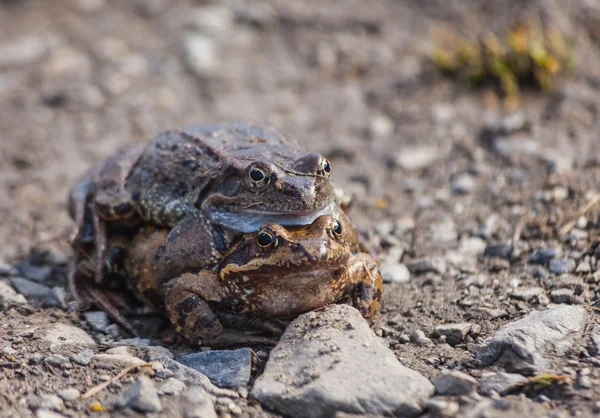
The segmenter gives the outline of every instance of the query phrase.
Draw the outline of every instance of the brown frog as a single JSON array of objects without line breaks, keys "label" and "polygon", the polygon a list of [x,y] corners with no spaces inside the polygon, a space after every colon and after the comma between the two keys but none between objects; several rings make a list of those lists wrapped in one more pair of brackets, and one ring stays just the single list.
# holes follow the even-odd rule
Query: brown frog
[{"label": "brown frog", "polygon": [[[117,229],[143,222],[172,227],[163,251],[162,275],[172,276],[193,269],[215,266],[231,243],[243,233],[254,232],[265,222],[274,222],[285,226],[309,224],[322,214],[336,215],[340,210],[333,202],[333,187],[330,181],[331,165],[321,154],[303,152],[298,143],[270,128],[238,122],[194,125],[181,130],[162,133],[145,149],[139,146],[128,147],[89,172],[72,188],[70,195],[70,211],[80,230],[74,242],[77,266],[70,278],[71,291],[81,306],[89,305],[90,299],[97,300],[86,283],[93,275],[97,283],[102,281],[103,272],[99,267],[105,259],[107,227]],[[93,254],[91,263],[85,263],[89,253]],[[92,268],[82,268],[80,264],[91,264]]]},{"label": "brown frog", "polygon": [[186,339],[195,344],[222,346],[249,343],[271,343],[276,340],[255,333],[262,330],[276,336],[282,332],[282,323],[302,313],[320,308],[333,303],[350,303],[372,324],[379,317],[382,289],[382,281],[377,261],[366,253],[358,252],[353,230],[346,231],[344,224],[328,215],[322,215],[309,226],[291,229],[272,223],[265,224],[257,232],[244,235],[225,255],[216,268],[183,273],[175,278],[161,277],[157,268],[169,231],[147,226],[135,237],[126,257],[126,269],[131,277],[131,290],[140,298],[158,310],[165,311],[176,328]]}]

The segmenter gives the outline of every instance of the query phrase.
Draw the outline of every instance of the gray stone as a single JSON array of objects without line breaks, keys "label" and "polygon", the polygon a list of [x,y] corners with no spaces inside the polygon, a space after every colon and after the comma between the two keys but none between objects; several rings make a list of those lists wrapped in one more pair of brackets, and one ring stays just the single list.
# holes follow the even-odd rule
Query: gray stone
[{"label": "gray stone", "polygon": [[50,355],[49,355],[44,358],[44,362],[50,364],[54,366],[59,367],[66,369],[72,368],[72,365],[68,358],[64,356],[57,354],[52,354]]},{"label": "gray stone", "polygon": [[13,305],[25,305],[28,303],[26,298],[22,294],[18,294],[9,284],[2,280],[0,280],[0,309],[4,310]]},{"label": "gray stone", "polygon": [[459,411],[460,407],[458,403],[439,397],[433,397],[428,401],[427,405],[427,409],[433,417],[453,417],[457,415]]},{"label": "gray stone", "polygon": [[37,282],[41,283],[47,281],[51,276],[54,269],[50,266],[46,265],[40,266],[29,263],[22,263],[17,266],[20,275],[27,279]]},{"label": "gray stone", "polygon": [[477,380],[471,376],[461,372],[453,370],[454,371],[446,371],[441,373],[432,380],[438,395],[445,395],[456,396],[467,395],[473,392],[477,386]]},{"label": "gray stone", "polygon": [[509,295],[513,298],[521,300],[528,301],[532,300],[536,298],[540,295],[544,293],[544,289],[540,287],[533,287],[529,288],[516,289]]},{"label": "gray stone", "polygon": [[248,348],[233,350],[213,350],[184,355],[176,359],[181,363],[198,371],[207,376],[215,386],[228,388],[243,387],[247,386],[251,376],[252,360],[252,351]]},{"label": "gray stone", "polygon": [[146,361],[151,362],[156,361],[162,358],[169,358],[171,359],[175,357],[172,352],[168,348],[160,346],[148,346],[141,349],[142,354],[142,358]]},{"label": "gray stone", "polygon": [[79,398],[81,394],[80,394],[79,390],[78,390],[74,388],[70,388],[59,391],[58,393],[57,393],[59,397],[63,399],[65,401],[73,401]]},{"label": "gray stone", "polygon": [[172,371],[174,377],[184,382],[188,386],[196,386],[201,388],[208,393],[212,395],[226,397],[235,398],[239,397],[237,393],[227,389],[222,389],[212,384],[209,378],[203,374],[170,358],[160,358],[158,361],[167,369]]},{"label": "gray stone", "polygon": [[213,402],[210,396],[201,388],[191,388],[189,391],[182,395],[180,405],[184,418],[217,418],[217,414],[215,410]]},{"label": "gray stone", "polygon": [[560,355],[566,354],[572,346],[576,337],[581,333],[587,321],[587,313],[585,309],[579,306],[565,305],[531,313],[519,320],[508,324],[496,331],[495,335],[485,341],[483,345],[475,349],[475,359],[483,365],[490,365],[496,363],[510,372],[516,372],[524,374],[532,374],[547,368],[550,361],[543,356],[549,353]]},{"label": "gray stone", "polygon": [[43,394],[45,395],[35,396],[30,398],[29,403],[30,407],[36,409],[45,409],[50,410],[59,411],[63,409],[64,405],[63,401],[56,395],[50,394]]},{"label": "gray stone", "polygon": [[587,345],[589,353],[594,356],[600,356],[600,326],[595,326],[588,335],[588,345]]},{"label": "gray stone", "polygon": [[456,323],[454,324],[444,324],[436,326],[432,334],[432,338],[438,338],[445,335],[447,343],[453,346],[462,342],[469,332],[471,330],[472,324],[468,323]]},{"label": "gray stone", "polygon": [[410,280],[410,272],[406,266],[401,263],[390,262],[388,263],[383,263],[380,269],[382,277],[384,283],[408,283]]},{"label": "gray stone", "polygon": [[435,345],[431,339],[427,337],[423,331],[421,330],[415,330],[410,336],[410,341],[411,341],[419,346],[424,347],[432,347]]},{"label": "gray stone", "polygon": [[159,412],[163,409],[156,389],[152,380],[146,376],[141,375],[126,391],[123,396],[124,402],[125,405],[130,407],[139,412]]},{"label": "gray stone", "polygon": [[476,181],[474,177],[470,174],[466,173],[462,173],[454,178],[451,185],[452,192],[456,194],[468,194],[472,193],[476,185]]},{"label": "gray stone", "polygon": [[82,349],[86,348],[93,349],[97,346],[94,340],[83,330],[74,326],[60,323],[55,323],[42,327],[39,332],[42,341],[48,343],[51,351],[66,349],[72,350],[78,348]]},{"label": "gray stone", "polygon": [[559,259],[552,259],[549,263],[549,269],[552,273],[559,274],[572,273],[576,268],[576,263],[573,259],[567,258],[561,258]]},{"label": "gray stone", "polygon": [[436,146],[427,146],[405,147],[395,156],[395,163],[403,169],[409,171],[418,170],[427,167],[435,162],[438,158],[442,157],[439,152],[439,148]]},{"label": "gray stone", "polygon": [[4,69],[10,67],[20,67],[32,64],[44,57],[48,53],[50,45],[44,37],[38,37],[29,36],[7,41],[0,45],[0,69]]},{"label": "gray stone", "polygon": [[569,303],[570,303],[575,292],[571,289],[563,288],[559,289],[553,289],[550,295],[553,302],[558,304]]},{"label": "gray stone", "polygon": [[312,312],[301,315],[288,326],[279,343],[271,353],[263,374],[257,380],[251,394],[265,407],[283,415],[311,417],[329,417],[341,410],[349,413],[383,415],[415,416],[421,412],[434,391],[433,385],[420,374],[402,365],[384,341],[374,334],[357,310],[347,305],[332,305],[319,312]]},{"label": "gray stone", "polygon": [[411,273],[416,275],[421,274],[432,272],[438,274],[443,274],[446,272],[447,268],[445,261],[441,258],[425,258],[416,260],[407,263],[407,267]]},{"label": "gray stone", "polygon": [[116,354],[109,354],[103,353],[94,355],[92,359],[96,367],[104,369],[120,369],[128,367],[140,365],[145,363],[142,359],[130,355]]},{"label": "gray stone", "polygon": [[485,248],[484,252],[484,256],[489,257],[497,257],[505,259],[511,259],[513,249],[511,245],[505,244],[496,244],[494,245],[489,245]]},{"label": "gray stone", "polygon": [[171,377],[161,384],[158,391],[159,394],[176,395],[180,394],[182,392],[186,389],[186,385],[182,381],[175,378]]},{"label": "gray stone", "polygon": [[537,264],[546,265],[560,253],[560,249],[554,248],[542,248],[536,250],[532,255],[529,260],[530,263]]},{"label": "gray stone", "polygon": [[182,43],[184,54],[184,60],[191,72],[199,78],[205,78],[215,75],[218,67],[217,52],[217,47],[215,41],[210,37],[203,34],[192,32],[185,32],[182,39]]},{"label": "gray stone", "polygon": [[79,365],[84,366],[88,365],[91,361],[94,355],[94,353],[91,349],[87,349],[75,354],[72,354],[70,357],[71,361]]},{"label": "gray stone", "polygon": [[500,373],[486,373],[479,379],[480,388],[480,392],[486,396],[490,396],[496,393],[502,396],[513,392],[528,380],[527,378],[519,374],[499,372]]},{"label": "gray stone", "polygon": [[92,329],[93,330],[98,332],[107,333],[107,328],[110,324],[109,318],[106,312],[102,311],[89,311],[82,313],[85,320]]},{"label": "gray stone", "polygon": [[36,411],[36,418],[65,418],[65,415],[49,410],[45,409],[39,409],[37,410]]},{"label": "gray stone", "polygon": [[111,348],[113,348],[121,346],[130,346],[136,348],[140,348],[149,346],[151,340],[137,337],[135,338],[131,338],[123,339],[116,341],[112,342],[110,345]]},{"label": "gray stone", "polygon": [[11,282],[12,286],[21,294],[25,296],[30,302],[36,302],[42,306],[47,307],[60,306],[60,301],[57,300],[51,288],[36,282],[20,277],[12,277]]}]

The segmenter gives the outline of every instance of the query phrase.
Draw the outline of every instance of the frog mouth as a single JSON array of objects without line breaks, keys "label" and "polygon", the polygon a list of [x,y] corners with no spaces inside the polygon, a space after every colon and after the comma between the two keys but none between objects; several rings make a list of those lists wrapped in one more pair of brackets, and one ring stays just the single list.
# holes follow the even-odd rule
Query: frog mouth
[{"label": "frog mouth", "polygon": [[333,215],[333,205],[329,205],[322,209],[310,212],[284,213],[270,212],[255,210],[251,208],[247,209],[240,213],[232,212],[213,207],[207,211],[212,222],[217,224],[229,230],[241,233],[248,233],[258,231],[260,227],[266,223],[275,223],[287,227],[302,226],[312,224],[314,220],[323,215]]}]

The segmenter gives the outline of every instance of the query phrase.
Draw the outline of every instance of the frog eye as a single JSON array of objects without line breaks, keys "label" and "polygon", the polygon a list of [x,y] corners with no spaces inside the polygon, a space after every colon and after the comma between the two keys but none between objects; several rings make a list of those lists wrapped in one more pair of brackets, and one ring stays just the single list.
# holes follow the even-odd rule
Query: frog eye
[{"label": "frog eye", "polygon": [[318,171],[318,175],[329,176],[331,173],[331,166],[329,160],[323,157],[321,160],[320,167]]},{"label": "frog eye", "polygon": [[331,227],[328,231],[331,237],[335,239],[340,239],[342,235],[343,230],[342,226],[339,221],[335,220],[334,220]]},{"label": "frog eye", "polygon": [[263,249],[265,249],[276,246],[278,241],[276,236],[267,231],[262,230],[264,231],[259,232],[256,239],[259,246]]},{"label": "frog eye", "polygon": [[268,184],[270,179],[267,172],[264,168],[257,166],[252,166],[248,172],[248,176],[249,182],[253,187],[260,188],[264,187]]}]

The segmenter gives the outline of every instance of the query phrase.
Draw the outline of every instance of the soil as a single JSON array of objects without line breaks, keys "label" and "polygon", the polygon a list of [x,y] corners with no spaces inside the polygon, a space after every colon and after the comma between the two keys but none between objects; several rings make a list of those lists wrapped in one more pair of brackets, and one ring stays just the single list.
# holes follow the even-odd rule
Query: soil
[{"label": "soil", "polygon": [[[335,184],[354,197],[351,214],[366,245],[384,264],[442,258],[446,267],[412,275],[408,283],[385,284],[383,318],[375,329],[388,340],[403,363],[430,378],[444,368],[460,367],[478,378],[483,371],[469,362],[473,348],[500,327],[544,304],[537,299],[525,301],[510,296],[513,288],[543,287],[547,295],[564,280],[542,266],[539,274],[527,261],[536,248],[553,247],[580,263],[587,257],[592,269],[571,275],[582,289],[571,303],[594,304],[599,205],[580,211],[596,195],[600,177],[599,114],[600,97],[600,8],[592,2],[566,0],[530,1],[427,0],[387,1],[335,1],[233,0],[213,4],[203,1],[66,1],[0,0],[0,262],[8,276],[12,264],[32,261],[53,268],[46,285],[64,287],[65,268],[73,257],[68,243],[75,229],[67,210],[67,189],[91,166],[131,142],[145,143],[161,131],[191,123],[231,120],[250,120],[268,124],[299,139],[308,149],[323,153],[332,163]],[[425,54],[433,27],[450,26],[469,36],[503,28],[529,15],[538,15],[576,39],[576,71],[558,82],[552,93],[524,90],[519,115],[526,124],[503,137],[513,148],[499,151],[491,131],[512,120],[487,88],[479,89],[441,75]],[[88,390],[105,371],[78,366],[65,373],[25,361],[16,366],[0,356],[0,410],[2,416],[35,416],[23,399],[32,394],[53,393],[68,386]],[[22,332],[53,321],[87,326],[76,313],[54,307],[0,311],[0,344],[11,344],[21,355],[42,350],[34,338],[16,337]],[[596,383],[592,390],[573,390],[526,398],[561,416],[595,416],[600,398],[597,369],[591,371]],[[406,340],[417,329],[429,336],[437,324],[475,322],[482,329],[455,347],[440,343],[426,349]],[[513,245],[510,259],[479,255],[450,263],[449,253],[465,254],[471,238],[477,238],[485,245]],[[556,372],[575,377],[578,370],[592,365],[575,349],[570,355],[556,359]],[[244,416],[274,416],[252,401],[240,401]],[[65,413],[75,416],[102,416],[108,413],[89,412],[86,401],[77,401]],[[193,46],[203,60],[190,62],[184,42],[193,33],[204,41]],[[6,48],[17,45],[21,55],[11,60]],[[468,285],[475,275],[484,275],[485,285]],[[505,312],[499,319],[489,319],[492,308]],[[420,164],[419,152],[431,160]]]}]

